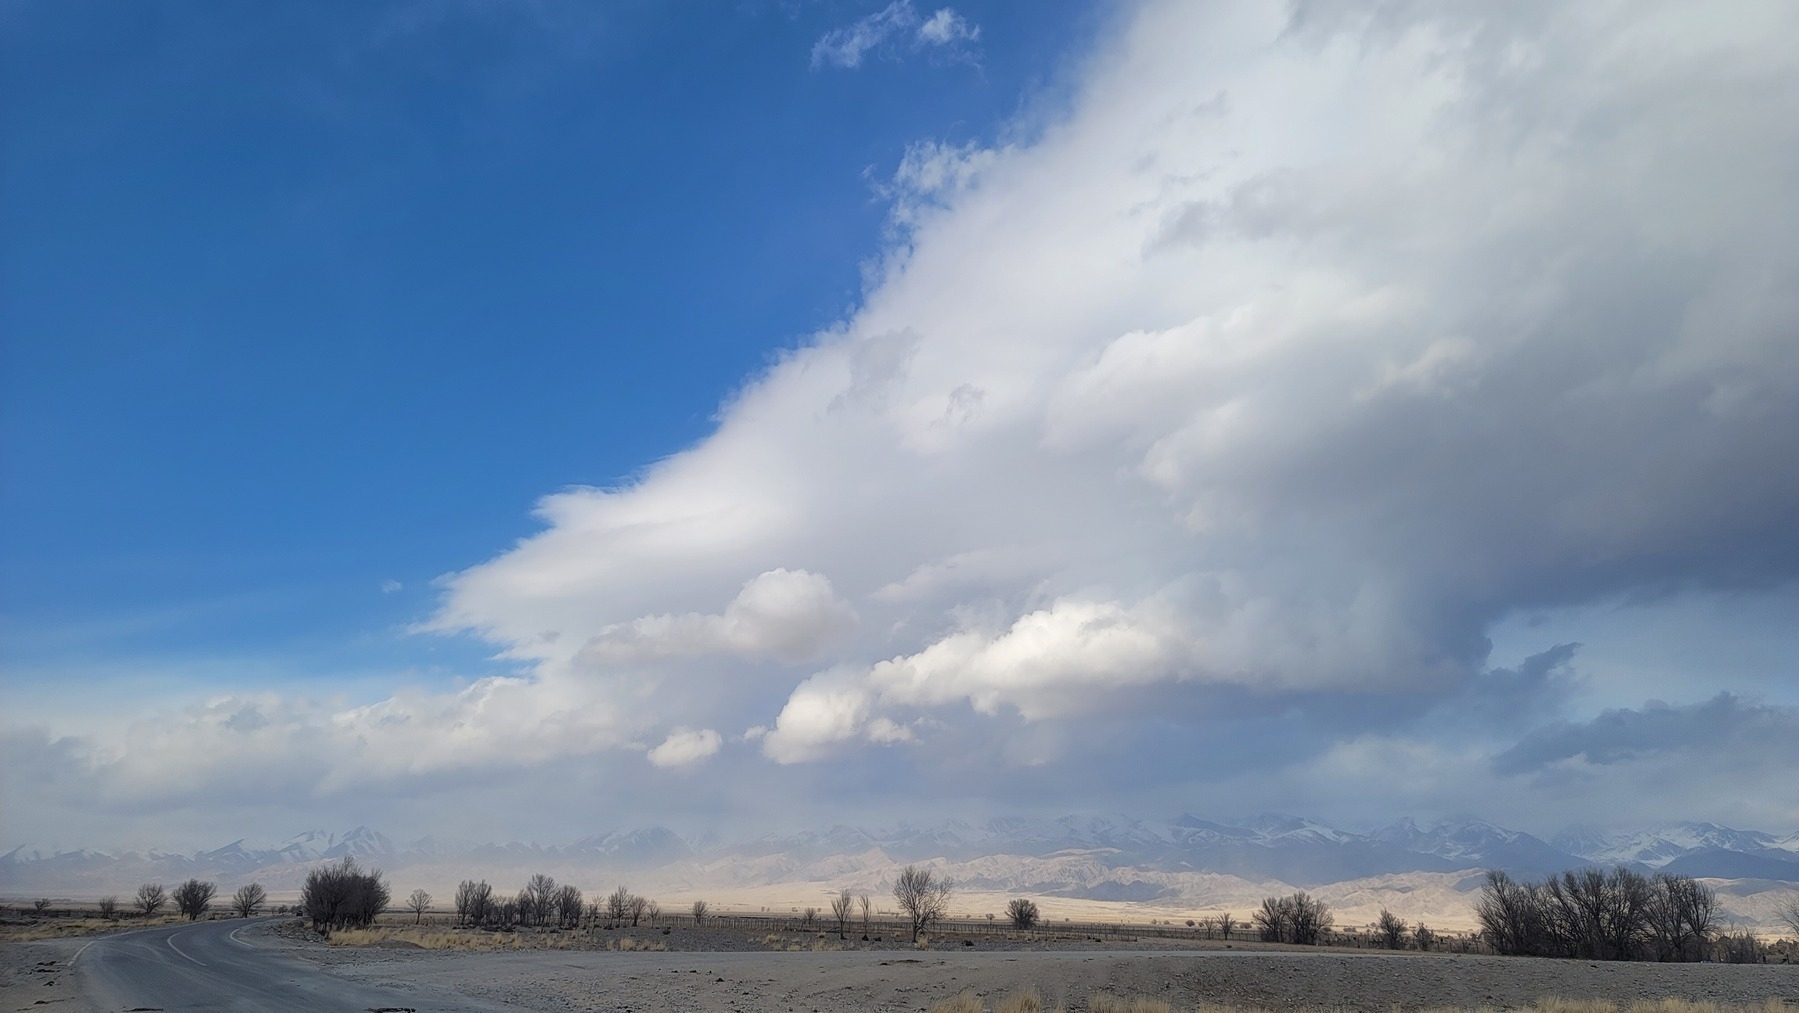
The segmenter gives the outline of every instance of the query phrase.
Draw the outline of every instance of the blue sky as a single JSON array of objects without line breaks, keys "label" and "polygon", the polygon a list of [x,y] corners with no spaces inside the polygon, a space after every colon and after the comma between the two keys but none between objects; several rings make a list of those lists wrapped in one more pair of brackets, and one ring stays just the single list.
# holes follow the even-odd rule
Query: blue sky
[{"label": "blue sky", "polygon": [[272,10],[225,4],[132,6],[25,2],[7,6],[4,97],[8,152],[0,195],[6,299],[4,558],[9,669],[254,655],[315,679],[450,656],[466,669],[485,654],[395,634],[430,607],[429,581],[516,540],[534,499],[563,485],[611,485],[704,436],[722,399],[775,355],[842,316],[860,295],[862,263],[879,252],[887,206],[872,189],[919,136],[989,141],[1035,106],[1053,107],[1067,73],[1107,16],[1076,3],[970,8],[983,37],[944,48],[889,41],[852,72],[811,63],[817,40],[872,12],[856,5],[323,4]]},{"label": "blue sky", "polygon": [[0,9],[0,631],[0,843],[196,844],[366,822],[395,835],[456,831],[457,813],[530,814],[542,840],[655,821],[697,831],[1026,812],[1305,813],[1359,827],[1468,811],[1531,831],[1697,817],[1788,832],[1799,825],[1799,456],[1799,195],[1791,6],[1745,0],[1706,18],[1674,7],[1527,4],[1477,11],[1216,2],[604,4],[437,1],[305,5],[12,3]]}]

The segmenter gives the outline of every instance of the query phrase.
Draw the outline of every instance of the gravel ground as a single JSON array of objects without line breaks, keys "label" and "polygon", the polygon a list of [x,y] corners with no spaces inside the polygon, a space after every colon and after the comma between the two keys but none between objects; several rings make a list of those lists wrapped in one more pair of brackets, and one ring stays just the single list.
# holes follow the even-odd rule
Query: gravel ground
[{"label": "gravel ground", "polygon": [[0,944],[0,1011],[35,1010],[66,1011],[82,1008],[75,998],[69,963],[86,941],[81,938],[26,943],[12,942]]},{"label": "gravel ground", "polygon": [[[967,990],[993,1003],[1026,987],[1076,1013],[1096,994],[1157,997],[1188,1011],[1201,1004],[1367,1011],[1445,1007],[1524,1008],[1545,997],[1617,1001],[1676,998],[1732,1005],[1783,999],[1799,1003],[1799,965],[1756,965],[1601,963],[1428,954],[1210,949],[1149,950],[1071,941],[1056,949],[967,948],[943,939],[940,950],[854,949],[837,952],[770,952],[755,938],[730,938],[731,933],[692,933],[685,942],[700,949],[664,952],[549,950],[479,953],[386,947],[329,947],[266,924],[253,932],[260,944],[285,948],[335,975],[406,990],[442,988],[531,1011],[694,1011],[698,1013],[797,1013],[850,1010],[914,1013]],[[69,966],[84,940],[0,945],[0,1010],[83,1010],[75,995]]]},{"label": "gravel ground", "polygon": [[308,943],[303,951],[336,974],[395,987],[424,984],[538,1011],[704,1011],[708,1013],[781,1013],[846,1009],[912,1013],[967,990],[993,1003],[1028,986],[1071,1011],[1085,1010],[1092,994],[1164,998],[1179,1009],[1208,1004],[1377,1011],[1451,1006],[1521,1008],[1547,997],[1628,1001],[1673,998],[1738,1005],[1799,997],[1799,965],[1759,965],[1603,963],[1428,954],[1081,948],[1021,950],[948,947],[932,951],[850,950],[839,952],[648,952],[532,951],[493,953],[333,948]]}]

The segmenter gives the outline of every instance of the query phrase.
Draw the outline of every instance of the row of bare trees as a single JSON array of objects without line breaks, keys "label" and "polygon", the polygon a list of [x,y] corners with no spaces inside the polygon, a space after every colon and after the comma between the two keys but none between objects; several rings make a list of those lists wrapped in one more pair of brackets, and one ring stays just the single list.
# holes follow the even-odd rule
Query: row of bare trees
[{"label": "row of bare trees", "polygon": [[[133,908],[144,917],[153,917],[172,899],[179,914],[191,920],[197,920],[207,913],[217,892],[216,884],[190,878],[170,893],[159,883],[147,883],[140,886],[133,899]],[[266,892],[260,884],[251,883],[237,889],[231,900],[231,910],[240,917],[253,917],[266,904]],[[97,907],[101,917],[111,920],[119,915],[119,897],[110,895],[99,899]]]},{"label": "row of bare trees", "polygon": [[1485,939],[1500,954],[1564,957],[1597,960],[1697,961],[1710,958],[1716,919],[1716,900],[1712,889],[1690,877],[1665,874],[1646,876],[1624,866],[1607,871],[1597,868],[1570,870],[1538,882],[1519,882],[1500,870],[1488,872],[1476,910]]},{"label": "row of bare trees", "polygon": [[[465,880],[458,887],[454,900],[459,925],[501,928],[522,925],[545,927],[553,923],[560,928],[579,927],[584,915],[590,920],[637,926],[646,919],[653,920],[660,916],[660,907],[655,901],[633,894],[623,885],[603,900],[584,905],[583,892],[571,884],[559,884],[549,875],[535,873],[513,898],[499,898],[488,881]],[[697,901],[692,909],[696,924],[706,916],[704,901]]]}]

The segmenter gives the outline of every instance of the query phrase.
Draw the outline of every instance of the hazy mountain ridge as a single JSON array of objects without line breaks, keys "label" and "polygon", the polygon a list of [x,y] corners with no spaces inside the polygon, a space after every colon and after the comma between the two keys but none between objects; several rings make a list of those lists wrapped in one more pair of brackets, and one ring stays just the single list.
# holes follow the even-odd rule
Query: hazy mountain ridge
[{"label": "hazy mountain ridge", "polygon": [[138,882],[199,876],[230,883],[256,878],[272,889],[294,889],[311,866],[350,857],[388,871],[450,882],[465,875],[505,875],[542,870],[585,881],[630,875],[678,890],[708,886],[748,889],[831,882],[877,883],[890,869],[913,861],[954,867],[967,888],[1106,901],[1202,903],[1224,879],[1245,889],[1274,885],[1312,889],[1422,874],[1459,883],[1473,870],[1497,868],[1533,877],[1587,864],[1618,864],[1703,877],[1799,883],[1799,834],[1784,837],[1702,823],[1672,823],[1619,834],[1574,827],[1550,841],[1474,819],[1443,820],[1425,828],[1406,818],[1368,834],[1346,831],[1312,820],[1275,813],[1234,824],[1185,815],[1164,823],[1121,817],[1004,818],[875,829],[846,826],[735,842],[685,838],[663,827],[596,833],[561,846],[520,842],[484,843],[428,837],[402,845],[365,826],[339,834],[313,830],[276,843],[243,839],[192,854],[18,848],[0,857],[0,892],[81,895],[127,890]]}]

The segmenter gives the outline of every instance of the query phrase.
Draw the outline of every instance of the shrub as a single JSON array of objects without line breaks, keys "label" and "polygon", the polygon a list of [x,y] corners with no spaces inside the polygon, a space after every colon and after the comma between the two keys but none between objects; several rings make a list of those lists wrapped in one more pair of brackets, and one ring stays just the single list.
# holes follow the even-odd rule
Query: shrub
[{"label": "shrub", "polygon": [[1746,931],[1721,934],[1716,941],[1716,959],[1723,963],[1737,964],[1762,963],[1766,961],[1766,946],[1753,933]]}]

